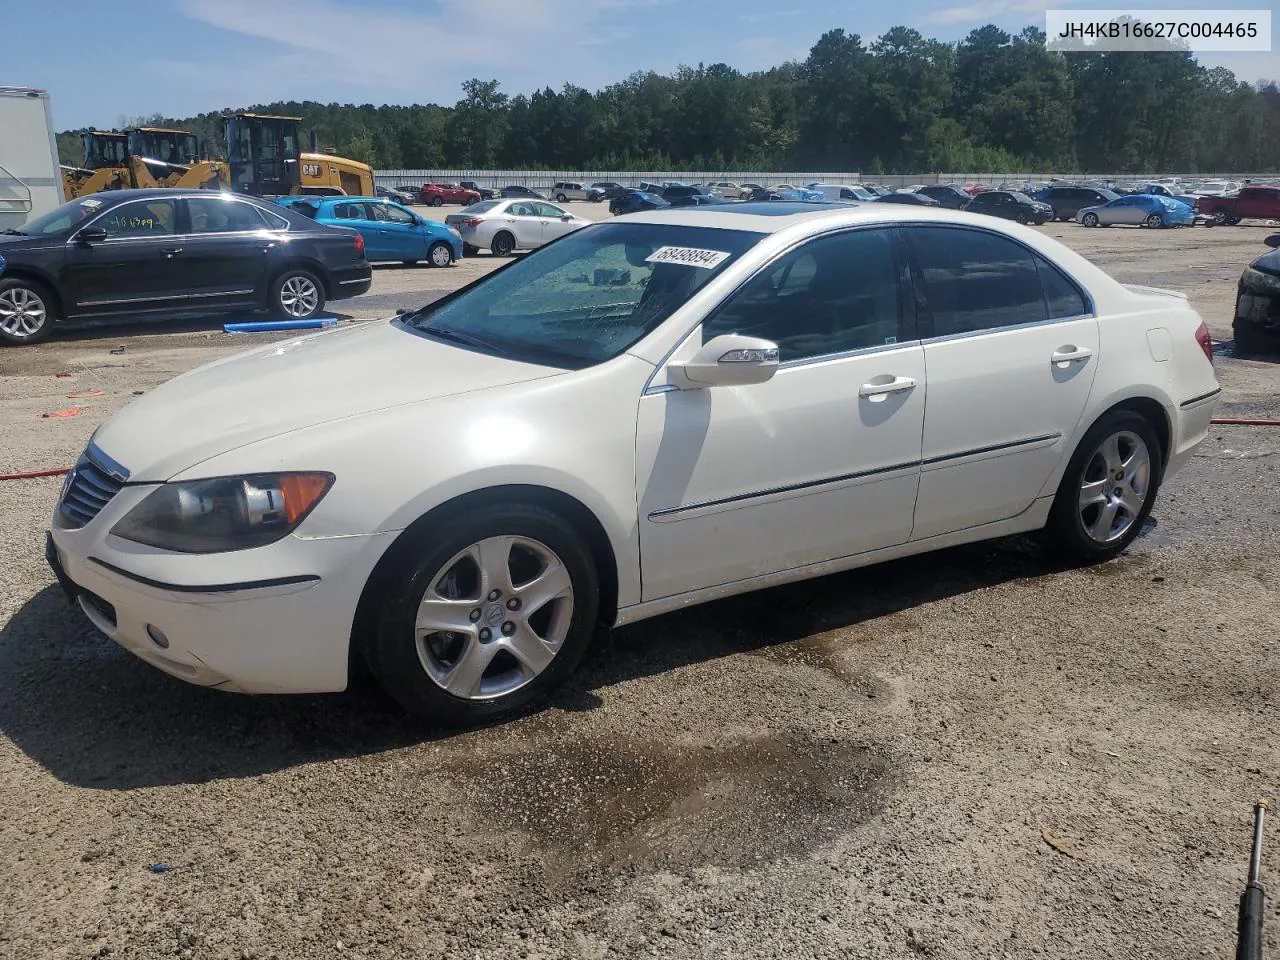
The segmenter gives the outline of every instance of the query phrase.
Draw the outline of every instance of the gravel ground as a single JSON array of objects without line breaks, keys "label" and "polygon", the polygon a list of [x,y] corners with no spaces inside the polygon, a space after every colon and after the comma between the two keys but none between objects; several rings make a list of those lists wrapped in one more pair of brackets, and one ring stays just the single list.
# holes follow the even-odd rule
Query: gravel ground
[{"label": "gravel ground", "polygon": [[[503,726],[452,735],[413,724],[368,689],[331,697],[251,698],[192,688],[136,661],[100,636],[63,600],[42,560],[43,534],[59,480],[0,482],[0,844],[7,870],[0,892],[0,958],[172,957],[210,958],[997,957],[1231,957],[1255,794],[1276,794],[1280,513],[1275,500],[1280,431],[1223,426],[1163,493],[1147,533],[1117,561],[1087,569],[1062,569],[1025,538],[975,545],[704,606],[621,630],[594,650],[575,681],[546,711]],[[97,423],[139,391],[249,342],[201,325],[97,328],[0,357],[0,471],[63,465],[73,458]],[[1046,226],[1124,280],[1187,289],[1218,338],[1227,339],[1240,266],[1260,250],[1265,228],[1089,231],[1068,224]],[[379,269],[373,293],[343,306],[355,317],[421,303],[492,266],[483,256],[447,271]],[[1227,414],[1280,416],[1276,366],[1229,356],[1218,359]],[[1270,831],[1263,879],[1280,873],[1280,836]],[[1280,913],[1270,907],[1268,950],[1280,948]],[[84,411],[72,419],[40,416],[75,405]]]}]

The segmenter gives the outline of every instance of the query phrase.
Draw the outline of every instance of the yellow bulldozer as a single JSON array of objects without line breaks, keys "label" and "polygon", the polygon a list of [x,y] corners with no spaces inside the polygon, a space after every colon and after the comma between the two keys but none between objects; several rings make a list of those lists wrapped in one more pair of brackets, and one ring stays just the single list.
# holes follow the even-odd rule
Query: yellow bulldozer
[{"label": "yellow bulldozer", "polygon": [[314,133],[310,152],[302,152],[300,141],[301,118],[247,113],[239,113],[226,117],[228,156],[230,161],[232,189],[261,196],[300,194],[374,196],[373,169],[368,164],[316,151]]},{"label": "yellow bulldozer", "polygon": [[186,131],[154,127],[140,127],[121,132],[90,131],[83,134],[84,154],[83,168],[62,167],[65,199],[115,189],[160,187],[226,189],[231,185],[231,169],[225,161],[201,159],[196,135]]}]

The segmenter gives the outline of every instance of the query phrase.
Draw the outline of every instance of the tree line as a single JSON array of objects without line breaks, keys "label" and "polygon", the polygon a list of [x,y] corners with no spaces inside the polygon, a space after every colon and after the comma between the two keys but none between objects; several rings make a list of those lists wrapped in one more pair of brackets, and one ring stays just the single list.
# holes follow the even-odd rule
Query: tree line
[{"label": "tree line", "polygon": [[[722,63],[681,67],[672,75],[640,72],[594,93],[574,85],[509,96],[496,80],[468,79],[455,105],[345,105],[290,101],[254,105],[250,111],[301,116],[323,147],[382,169],[445,168],[563,169],[856,170],[872,174],[923,172],[1262,172],[1280,165],[1280,91],[1274,81],[1246,84],[1225,68],[1204,68],[1186,51],[1056,53],[1045,49],[1043,31],[1031,26],[1014,35],[988,24],[957,43],[941,43],[907,27],[895,27],[870,42],[838,28],[822,34],[805,59],[746,74]],[[221,154],[226,147],[220,110],[189,118],[147,117],[144,122],[192,130]],[[58,135],[63,163],[78,164],[82,154],[77,130]]]}]

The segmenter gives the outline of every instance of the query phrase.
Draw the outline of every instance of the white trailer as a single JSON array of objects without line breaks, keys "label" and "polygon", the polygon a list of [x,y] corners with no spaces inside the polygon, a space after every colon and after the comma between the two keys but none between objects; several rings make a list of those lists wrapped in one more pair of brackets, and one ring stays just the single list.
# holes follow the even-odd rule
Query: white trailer
[{"label": "white trailer", "polygon": [[62,180],[48,92],[39,89],[0,86],[0,230],[17,228],[27,220],[53,209],[64,202]]}]

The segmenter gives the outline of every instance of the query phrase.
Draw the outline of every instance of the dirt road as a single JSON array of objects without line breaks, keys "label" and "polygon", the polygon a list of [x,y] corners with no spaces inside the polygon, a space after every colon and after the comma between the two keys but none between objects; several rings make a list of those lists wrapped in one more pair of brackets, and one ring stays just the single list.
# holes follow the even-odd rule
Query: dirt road
[{"label": "dirt road", "polygon": [[[573,684],[543,713],[499,727],[452,735],[413,725],[372,691],[308,698],[248,698],[192,688],[146,667],[101,637],[63,600],[42,560],[43,535],[59,480],[0,482],[0,958],[551,958],[1230,957],[1255,794],[1276,794],[1280,597],[1280,430],[1222,427],[1163,493],[1149,530],[1122,559],[1090,569],[1062,569],[1021,538],[953,550],[705,606],[622,630],[594,650]],[[99,330],[24,350],[0,351],[0,472],[68,463],[99,421],[139,391],[244,344],[211,324],[162,333],[155,327]],[[1125,281],[1187,289],[1219,339],[1230,338],[1230,307],[1241,265],[1260,250],[1264,230],[1093,230],[1047,226]],[[1227,414],[1280,416],[1276,365],[1219,357]],[[484,256],[450,271],[378,271],[378,308],[413,305],[491,264]],[[1280,876],[1280,833],[1269,833],[1263,879]],[[1271,900],[1268,950],[1280,948],[1280,916]],[[40,414],[76,406],[80,416],[49,420]]]}]

